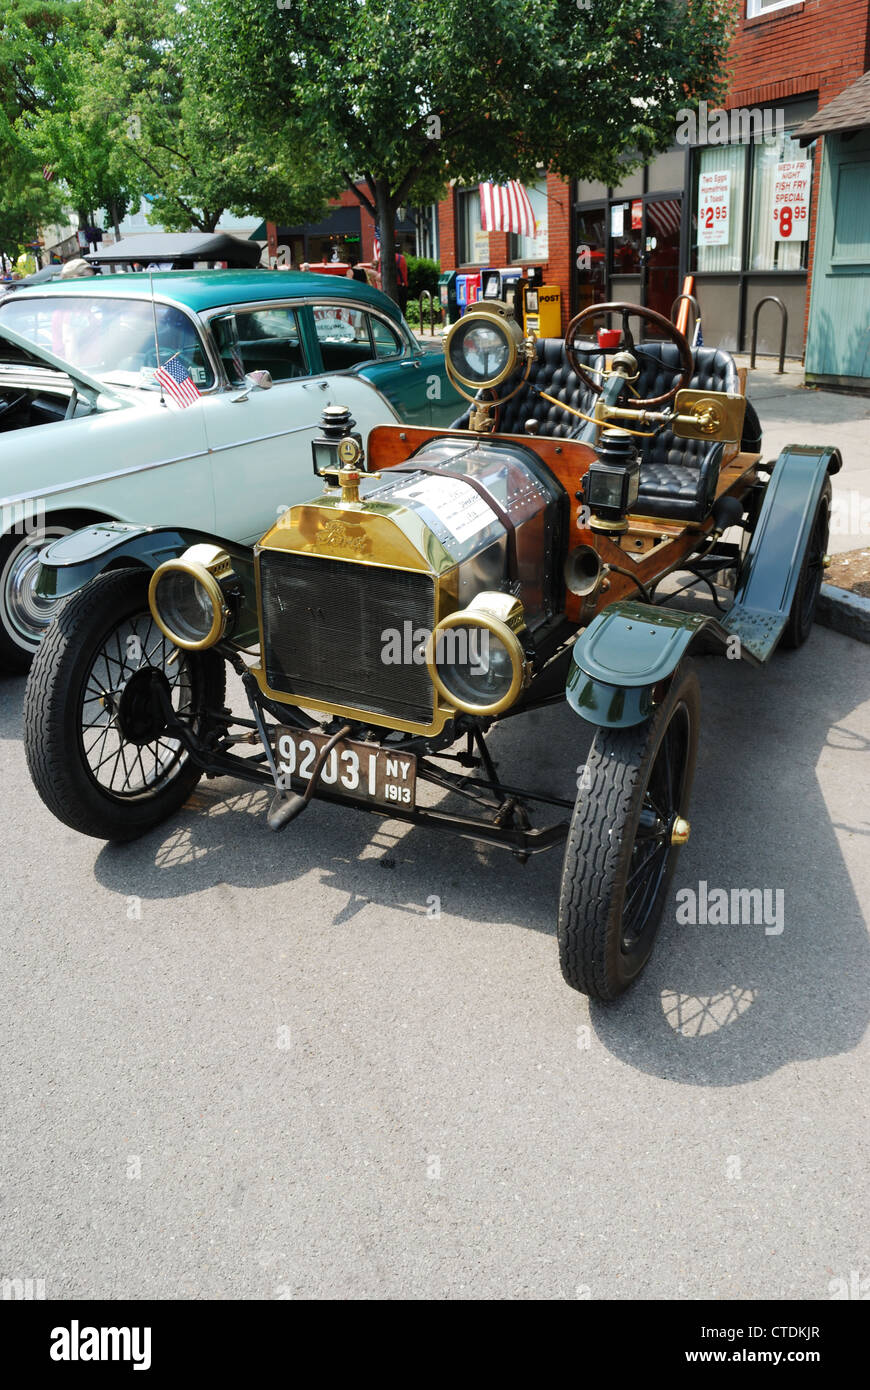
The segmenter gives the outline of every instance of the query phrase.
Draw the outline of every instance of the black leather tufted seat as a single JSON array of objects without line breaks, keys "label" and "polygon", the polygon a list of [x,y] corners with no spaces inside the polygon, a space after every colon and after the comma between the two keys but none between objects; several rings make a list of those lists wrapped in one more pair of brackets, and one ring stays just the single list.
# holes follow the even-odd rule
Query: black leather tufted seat
[{"label": "black leather tufted seat", "polygon": [[[702,520],[708,513],[714,499],[724,445],[720,442],[681,439],[666,427],[643,445],[639,497],[633,510],[636,514],[690,521]],[[640,343],[636,350],[640,378],[633,385],[639,398],[654,398],[671,389],[681,374],[679,352],[674,344],[664,340]],[[689,384],[691,389],[740,392],[736,366],[729,352],[704,346],[694,349],[695,371]]]},{"label": "black leather tufted seat", "polygon": [[[595,400],[594,392],[572,371],[565,358],[563,340],[559,338],[541,338],[536,341],[536,359],[531,365],[527,386],[499,409],[496,425],[499,432],[525,434],[525,421],[534,417],[539,423],[539,433],[546,436],[573,437],[584,425],[583,421],[562,411],[536,394],[532,387],[537,387],[574,408],[591,415]],[[577,356],[582,363],[602,371],[605,365],[604,353],[581,353]],[[467,410],[451,427],[457,429],[468,429],[469,412]]]},{"label": "black leather tufted seat", "polygon": [[[714,499],[724,445],[720,443],[679,439],[667,428],[642,443],[639,498],[633,510],[638,515],[666,517],[689,521],[702,520],[708,513]],[[566,364],[562,339],[539,339],[529,383],[589,414],[594,404],[594,395]],[[539,421],[539,434],[575,437],[584,427],[583,421],[564,414],[527,388],[507,402],[498,418],[497,427],[502,432],[525,434],[525,421],[532,416]],[[671,389],[681,374],[680,359],[675,345],[665,340],[640,343],[636,349],[640,377],[633,385],[639,398],[654,398]],[[695,371],[690,383],[691,388],[736,392],[740,390],[736,367],[730,353],[709,346],[694,349]],[[580,354],[581,360],[598,369],[604,366],[603,354]],[[455,422],[452,428],[468,428],[468,411]],[[626,404],[634,398],[627,392]]]}]

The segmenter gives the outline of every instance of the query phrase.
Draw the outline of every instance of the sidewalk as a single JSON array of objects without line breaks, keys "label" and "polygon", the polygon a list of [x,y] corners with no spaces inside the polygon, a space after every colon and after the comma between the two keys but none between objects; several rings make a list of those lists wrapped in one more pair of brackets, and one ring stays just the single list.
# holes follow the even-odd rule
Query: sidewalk
[{"label": "sidewalk", "polygon": [[[832,554],[850,550],[870,543],[870,397],[803,387],[803,367],[798,360],[786,360],[784,376],[777,375],[777,358],[759,359],[755,369],[748,371],[747,392],[762,422],[764,458],[773,459],[786,444],[833,444],[841,450],[844,468],[832,480],[834,496],[830,550]],[[749,366],[749,355],[735,355],[738,366]]]}]

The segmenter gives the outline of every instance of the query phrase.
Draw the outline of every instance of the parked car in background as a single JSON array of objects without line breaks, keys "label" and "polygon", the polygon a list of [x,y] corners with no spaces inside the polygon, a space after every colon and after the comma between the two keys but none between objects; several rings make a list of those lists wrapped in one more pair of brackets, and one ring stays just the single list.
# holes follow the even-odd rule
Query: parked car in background
[{"label": "parked car in background", "polygon": [[[275,517],[276,503],[289,506],[306,498],[311,486],[310,443],[327,404],[349,406],[364,441],[376,424],[448,425],[461,402],[447,378],[441,349],[418,344],[393,301],[370,286],[351,279],[257,270],[106,275],[18,289],[0,303],[0,667],[25,670],[56,607],[33,592],[38,553],[45,542],[97,520],[160,524],[168,519],[250,543]],[[173,369],[187,385],[187,409],[158,383],[158,367]]]}]

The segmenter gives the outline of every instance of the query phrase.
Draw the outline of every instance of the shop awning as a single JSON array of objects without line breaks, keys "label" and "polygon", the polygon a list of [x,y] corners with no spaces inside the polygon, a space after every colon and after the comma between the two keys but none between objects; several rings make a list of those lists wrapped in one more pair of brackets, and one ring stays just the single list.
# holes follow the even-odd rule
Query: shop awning
[{"label": "shop awning", "polygon": [[794,134],[801,145],[807,145],[821,135],[854,131],[870,126],[870,70],[794,131]]}]

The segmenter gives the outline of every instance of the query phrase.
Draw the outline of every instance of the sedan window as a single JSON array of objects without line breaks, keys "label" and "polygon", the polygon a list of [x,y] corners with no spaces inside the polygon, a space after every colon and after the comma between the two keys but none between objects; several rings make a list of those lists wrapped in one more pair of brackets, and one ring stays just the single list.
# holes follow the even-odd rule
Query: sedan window
[{"label": "sedan window", "polygon": [[403,354],[404,344],[398,330],[391,327],[383,320],[375,316],[371,316],[370,321],[372,336],[376,354],[378,358],[389,358]]},{"label": "sedan window", "polygon": [[245,373],[266,369],[276,382],[308,375],[309,371],[299,333],[297,317],[294,310],[282,306],[250,311],[236,311],[236,320],[240,352]]},{"label": "sedan window", "polygon": [[342,304],[315,306],[313,310],[315,328],[320,346],[323,370],[327,372],[343,371],[374,359],[375,354],[369,332],[369,315],[362,311]]},{"label": "sedan window", "polygon": [[57,356],[103,380],[146,389],[159,389],[154,380],[157,362],[155,342],[155,307],[160,361],[162,365],[177,356],[201,392],[214,385],[214,375],[195,326],[181,310],[173,306],[144,300],[125,300],[115,296],[77,295],[37,297],[5,301],[0,312],[3,321]]}]

